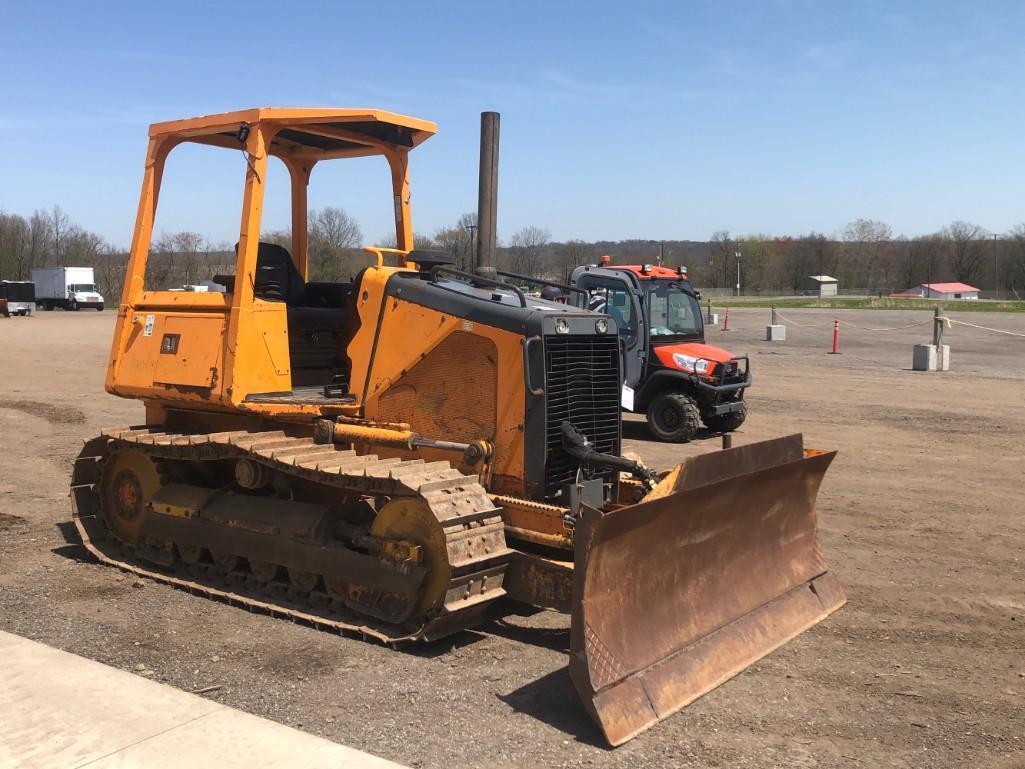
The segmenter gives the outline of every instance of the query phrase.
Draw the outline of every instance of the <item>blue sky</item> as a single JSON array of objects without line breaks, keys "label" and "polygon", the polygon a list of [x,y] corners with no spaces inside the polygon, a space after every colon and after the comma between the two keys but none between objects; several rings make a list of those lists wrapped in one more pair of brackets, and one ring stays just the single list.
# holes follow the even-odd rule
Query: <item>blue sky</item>
[{"label": "blue sky", "polygon": [[[856,217],[879,219],[908,235],[934,231],[960,217],[1001,233],[1025,218],[1021,201],[1023,117],[1025,7],[1021,3],[863,2],[461,2],[145,3],[0,2],[0,64],[4,73],[0,102],[0,209],[23,214],[58,203],[76,221],[122,246],[130,241],[149,122],[260,105],[380,107],[437,121],[440,133],[412,154],[414,226],[429,233],[475,208],[479,112],[502,112],[499,224],[501,238],[528,224],[549,228],[555,239],[708,238],[712,232],[792,234],[815,230],[833,234]],[[233,240],[237,233],[242,168],[235,153],[201,148],[171,159],[157,229],[198,231],[215,240]],[[357,217],[369,242],[389,232],[390,204],[383,160],[339,162],[313,179],[311,206],[339,205]],[[267,227],[286,225],[284,197],[271,196]]]}]

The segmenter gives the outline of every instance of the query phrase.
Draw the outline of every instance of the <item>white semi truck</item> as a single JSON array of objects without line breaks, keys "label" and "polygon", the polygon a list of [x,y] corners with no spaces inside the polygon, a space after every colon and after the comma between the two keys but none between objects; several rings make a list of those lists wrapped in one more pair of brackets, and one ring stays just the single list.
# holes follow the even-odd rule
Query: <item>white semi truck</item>
[{"label": "white semi truck", "polygon": [[39,308],[50,311],[58,307],[68,310],[75,311],[85,308],[94,308],[102,312],[104,305],[104,299],[95,286],[93,267],[58,267],[56,268],[37,268],[32,270],[32,278],[35,285],[36,303]]}]

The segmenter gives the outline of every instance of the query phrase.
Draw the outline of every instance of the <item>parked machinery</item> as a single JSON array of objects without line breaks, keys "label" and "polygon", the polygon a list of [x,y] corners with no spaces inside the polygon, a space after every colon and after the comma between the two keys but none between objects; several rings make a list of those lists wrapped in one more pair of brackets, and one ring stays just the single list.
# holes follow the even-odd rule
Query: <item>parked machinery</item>
[{"label": "parked machinery", "polygon": [[[620,455],[620,353],[616,322],[607,316],[526,296],[515,285],[454,270],[440,252],[413,250],[408,164],[410,151],[435,133],[435,124],[382,111],[349,109],[257,109],[152,125],[136,226],[106,379],[107,391],[145,402],[145,425],[108,430],[87,442],[76,462],[71,485],[76,523],[87,547],[104,563],[232,603],[389,642],[428,641],[474,626],[517,601],[572,613],[570,672],[582,699],[612,744],[619,744],[706,692],[844,604],[843,590],[827,570],[815,538],[814,497],[833,454],[804,450],[799,435],[702,455],[666,471],[653,471]],[[218,277],[226,292],[171,292],[147,284],[146,266],[161,176],[168,154],[182,142],[198,142],[238,153],[244,188],[235,275]],[[349,283],[309,282],[305,189],[317,162],[370,155],[382,156],[390,169],[398,248],[371,248],[367,266]],[[290,172],[292,199],[291,249],[259,241],[268,164],[281,161]]]},{"label": "parked machinery", "polygon": [[659,265],[613,265],[607,255],[599,265],[581,266],[572,271],[571,283],[588,291],[592,304],[616,318],[623,340],[624,364],[623,409],[646,414],[648,426],[654,436],[662,441],[683,442],[691,440],[703,424],[712,431],[723,432],[735,431],[744,422],[747,410],[743,392],[752,384],[748,358],[706,343],[698,295],[689,281],[685,268],[670,268]]}]

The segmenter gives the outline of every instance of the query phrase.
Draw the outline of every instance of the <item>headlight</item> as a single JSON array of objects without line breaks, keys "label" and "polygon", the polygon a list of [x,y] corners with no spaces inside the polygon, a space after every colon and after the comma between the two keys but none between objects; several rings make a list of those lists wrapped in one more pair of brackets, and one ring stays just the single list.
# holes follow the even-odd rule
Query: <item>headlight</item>
[{"label": "headlight", "polygon": [[555,330],[557,334],[568,334],[569,330],[569,325],[568,321],[564,318],[557,318],[555,321]]},{"label": "headlight", "polygon": [[673,359],[675,364],[682,369],[701,374],[707,373],[709,369],[709,362],[705,359],[692,356],[680,353],[673,353]]},{"label": "headlight", "polygon": [[608,320],[605,318],[601,318],[595,321],[595,329],[598,334],[604,334],[608,332]]}]

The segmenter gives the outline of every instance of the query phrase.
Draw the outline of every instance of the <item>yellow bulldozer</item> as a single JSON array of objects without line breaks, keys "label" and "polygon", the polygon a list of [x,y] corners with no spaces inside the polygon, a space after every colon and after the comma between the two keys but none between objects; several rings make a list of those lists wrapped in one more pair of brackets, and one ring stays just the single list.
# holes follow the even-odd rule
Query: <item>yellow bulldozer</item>
[{"label": "yellow bulldozer", "polygon": [[[107,392],[144,401],[145,424],[105,430],[86,443],[74,466],[71,488],[75,522],[86,547],[103,563],[236,605],[390,643],[431,641],[480,624],[522,602],[571,614],[569,670],[582,699],[612,745],[618,745],[697,698],[840,607],[846,597],[821,556],[815,534],[815,497],[833,453],[805,450],[799,435],[702,454],[664,472],[620,456],[621,353],[613,318],[534,297],[486,272],[460,273],[445,253],[413,249],[409,153],[437,131],[433,123],[378,110],[261,108],[151,125],[136,224],[106,377]],[[162,174],[171,150],[190,141],[239,153],[243,201],[234,273],[215,277],[224,291],[184,292],[148,284],[147,264]],[[397,248],[368,248],[367,265],[349,283],[308,280],[307,188],[314,165],[331,160],[382,155],[390,170]],[[261,215],[271,159],[288,169],[291,191],[291,248],[261,240]]]}]

